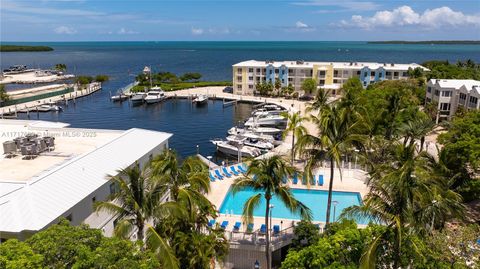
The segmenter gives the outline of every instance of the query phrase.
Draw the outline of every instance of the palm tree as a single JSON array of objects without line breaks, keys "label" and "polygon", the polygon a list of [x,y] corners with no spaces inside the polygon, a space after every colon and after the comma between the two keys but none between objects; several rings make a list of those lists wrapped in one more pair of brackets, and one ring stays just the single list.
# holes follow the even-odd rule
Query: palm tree
[{"label": "palm tree", "polygon": [[[119,170],[116,176],[107,175],[108,179],[115,184],[117,190],[110,195],[109,200],[105,201],[101,201],[94,204],[95,211],[99,211],[104,210],[116,216],[118,221],[114,231],[115,235],[124,238],[128,238],[134,228],[136,228],[137,239],[143,243],[146,225],[156,212],[169,210],[167,209],[176,206],[171,203],[161,203],[162,197],[166,194],[158,186],[146,176],[146,172],[140,169],[139,165],[135,163],[132,167]],[[160,253],[159,258],[160,262],[170,268],[176,268],[177,261],[166,241],[161,236],[154,239],[158,244]]]},{"label": "palm tree", "polygon": [[311,220],[311,210],[301,202],[296,200],[290,189],[287,185],[282,183],[283,178],[289,178],[296,172],[295,168],[291,166],[283,159],[279,156],[273,156],[262,159],[256,159],[251,162],[244,177],[236,179],[231,187],[234,194],[245,188],[251,188],[259,193],[255,194],[245,202],[242,215],[245,223],[251,223],[253,219],[253,212],[259,205],[263,196],[266,202],[265,211],[265,224],[267,228],[266,235],[266,251],[267,269],[271,269],[269,228],[270,203],[273,195],[276,195],[291,212],[299,213],[302,219]]},{"label": "palm tree", "polygon": [[307,107],[306,111],[307,113],[312,111],[321,110],[325,107],[327,106],[328,98],[328,92],[323,88],[319,88],[316,93],[314,101],[311,105]]},{"label": "palm tree", "polygon": [[150,165],[151,169],[151,177],[157,181],[159,185],[168,190],[172,200],[177,201],[181,191],[187,191],[191,196],[200,195],[210,192],[210,182],[208,176],[208,170],[205,164],[202,163],[198,157],[189,157],[180,163],[175,152],[171,150],[168,150],[163,152],[159,155],[153,158]]},{"label": "palm tree", "polygon": [[[318,136],[306,133],[297,140],[297,148],[302,155],[307,159],[305,170],[310,171],[314,168],[322,164],[327,159],[330,163],[330,171],[329,190],[326,217],[326,227],[330,222],[330,218],[334,173],[336,164],[341,176],[341,161],[343,156],[350,151],[352,145],[358,138],[358,136],[354,133],[360,122],[351,122],[351,115],[347,115],[347,110],[339,108],[336,104],[332,104],[323,108],[317,116],[311,115],[310,119],[316,126],[318,130]],[[307,174],[307,178],[312,175]]]},{"label": "palm tree", "polygon": [[[350,207],[343,212],[341,217],[357,217],[370,219],[384,224],[389,228],[393,229],[395,235],[393,268],[400,268],[401,246],[407,239],[403,237],[406,229],[410,232],[419,232],[432,227],[432,223],[444,221],[449,216],[457,215],[461,208],[459,196],[445,188],[445,182],[442,178],[434,177],[430,157],[424,152],[420,154],[415,154],[415,146],[412,142],[406,145],[394,141],[388,149],[389,158],[372,166],[367,183],[370,190],[364,199],[363,205]],[[374,240],[362,256],[361,263],[361,268],[375,268],[376,250],[382,238],[388,234],[386,232]]]},{"label": "palm tree", "polygon": [[425,140],[426,135],[433,130],[433,128],[435,125],[433,121],[423,112],[417,112],[417,114],[413,120],[403,123],[399,128],[399,133],[403,134],[404,140],[404,146],[410,141],[410,143],[415,143],[415,140],[420,139],[420,145],[419,152],[423,151]]},{"label": "palm tree", "polygon": [[307,132],[306,128],[302,125],[302,122],[307,118],[300,116],[300,112],[294,113],[283,112],[282,115],[283,117],[287,118],[288,122],[287,126],[283,133],[283,138],[285,138],[287,134],[291,132],[292,134],[292,138],[291,161],[291,165],[293,165],[295,156],[295,137],[299,137],[306,133],[308,133]]}]

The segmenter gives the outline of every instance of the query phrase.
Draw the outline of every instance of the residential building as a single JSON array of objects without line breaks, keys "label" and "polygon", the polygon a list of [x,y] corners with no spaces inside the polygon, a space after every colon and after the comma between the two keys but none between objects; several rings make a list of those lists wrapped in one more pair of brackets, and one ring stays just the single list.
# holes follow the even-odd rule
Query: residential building
[{"label": "residential building", "polygon": [[462,107],[468,110],[471,109],[480,109],[480,81],[474,80],[443,79],[432,79],[427,82],[426,98],[425,102],[428,103],[434,102],[437,106],[437,114],[436,121],[437,123],[443,120],[449,120],[456,112],[459,107]]},{"label": "residential building", "polygon": [[300,91],[301,86],[304,80],[308,78],[314,78],[320,87],[331,90],[331,93],[335,95],[342,85],[351,77],[359,77],[364,87],[372,83],[384,80],[395,80],[408,78],[408,70],[418,68],[429,70],[415,63],[409,64],[383,63],[361,62],[317,62],[295,61],[262,61],[250,60],[242,62],[233,65],[233,86],[234,94],[245,95],[252,95],[255,91],[255,87],[256,83],[269,82],[275,83],[276,80],[280,80],[282,87],[290,85],[294,87],[296,91]]},{"label": "residential building", "polygon": [[13,139],[20,137],[54,137],[54,146],[30,158],[19,152],[0,156],[0,237],[2,241],[11,238],[26,239],[38,231],[58,222],[61,217],[68,219],[74,225],[85,223],[102,230],[106,236],[112,235],[116,221],[115,217],[105,212],[93,213],[94,202],[108,199],[109,195],[117,190],[117,186],[108,179],[107,175],[116,175],[120,169],[135,165],[143,166],[155,155],[168,148],[168,140],[172,134],[140,129],[131,129],[126,131],[68,128],[68,124],[39,121],[0,120],[0,141],[6,150]]}]

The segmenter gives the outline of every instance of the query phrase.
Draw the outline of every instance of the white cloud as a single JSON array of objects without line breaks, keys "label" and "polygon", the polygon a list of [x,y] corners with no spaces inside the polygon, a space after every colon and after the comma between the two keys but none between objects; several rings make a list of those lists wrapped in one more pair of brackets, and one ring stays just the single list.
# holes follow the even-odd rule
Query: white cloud
[{"label": "white cloud", "polygon": [[480,15],[468,15],[458,11],[454,11],[448,7],[443,7],[425,10],[422,14],[416,12],[409,6],[401,6],[390,11],[386,10],[376,12],[372,17],[365,17],[358,15],[353,15],[350,20],[342,20],[338,23],[336,25],[344,27],[356,27],[369,30],[379,27],[418,26],[424,28],[432,28],[464,26],[480,26]]},{"label": "white cloud", "polygon": [[191,33],[194,35],[202,35],[204,32],[205,31],[201,28],[197,28],[193,27],[191,29]]},{"label": "white cloud", "polygon": [[300,21],[297,21],[295,25],[296,25],[296,28],[307,28],[310,27],[306,24]]},{"label": "white cloud", "polygon": [[301,21],[297,21],[294,27],[285,27],[285,31],[290,32],[310,32],[315,31],[315,28],[310,26],[307,24]]},{"label": "white cloud", "polygon": [[213,34],[230,34],[230,29],[228,28],[209,28],[208,31],[208,33]]},{"label": "white cloud", "polygon": [[29,5],[20,4],[7,0],[2,0],[2,5],[0,6],[2,11],[12,12],[33,14],[38,15],[46,15],[69,16],[100,16],[105,15],[105,13],[86,10],[80,9],[64,9],[45,7],[27,6]]},{"label": "white cloud", "polygon": [[128,34],[137,34],[138,32],[131,30],[126,29],[122,27],[123,28],[120,28],[117,32],[117,34],[123,35]]},{"label": "white cloud", "polygon": [[66,26],[60,26],[54,29],[55,34],[56,33],[59,34],[65,34],[72,35],[76,33],[77,32],[74,28]]}]

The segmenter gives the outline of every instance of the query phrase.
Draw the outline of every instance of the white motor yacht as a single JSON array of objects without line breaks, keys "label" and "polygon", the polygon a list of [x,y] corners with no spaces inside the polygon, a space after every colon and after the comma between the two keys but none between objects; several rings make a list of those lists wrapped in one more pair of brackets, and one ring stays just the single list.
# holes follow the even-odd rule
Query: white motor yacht
[{"label": "white motor yacht", "polygon": [[217,140],[211,140],[211,142],[215,145],[216,145],[218,151],[228,155],[236,156],[240,153],[242,157],[256,157],[260,155],[261,153],[260,149],[256,148],[250,146],[242,145],[239,143],[231,141]]},{"label": "white motor yacht", "polygon": [[249,127],[254,126],[272,126],[283,125],[287,123],[287,119],[285,117],[278,115],[261,115],[263,116],[253,117],[249,118],[245,124],[245,126]]},{"label": "white motor yacht", "polygon": [[165,95],[163,91],[154,90],[150,90],[152,91],[149,91],[144,99],[147,104],[157,103],[165,99]]},{"label": "white motor yacht", "polygon": [[229,141],[239,143],[243,143],[243,145],[258,148],[262,150],[269,150],[274,148],[274,145],[270,142],[267,141],[256,135],[247,133],[245,134],[228,136],[226,139]]},{"label": "white motor yacht", "polygon": [[44,104],[40,106],[39,106],[38,110],[41,111],[61,111],[63,110],[62,107],[58,106],[54,104]]},{"label": "white motor yacht", "polygon": [[139,104],[143,103],[145,98],[147,95],[147,93],[143,92],[137,92],[139,93],[135,93],[130,100],[131,100],[132,104]]}]

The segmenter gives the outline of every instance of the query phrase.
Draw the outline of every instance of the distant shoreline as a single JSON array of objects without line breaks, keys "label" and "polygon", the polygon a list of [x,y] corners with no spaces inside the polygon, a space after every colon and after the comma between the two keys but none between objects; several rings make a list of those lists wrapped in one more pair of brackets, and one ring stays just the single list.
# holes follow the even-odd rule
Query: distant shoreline
[{"label": "distant shoreline", "polygon": [[53,51],[54,49],[48,46],[34,46],[14,45],[0,45],[0,52],[36,52]]},{"label": "distant shoreline", "polygon": [[430,44],[449,45],[478,45],[480,44],[480,40],[437,40],[435,41],[369,41],[366,43],[371,44]]}]

